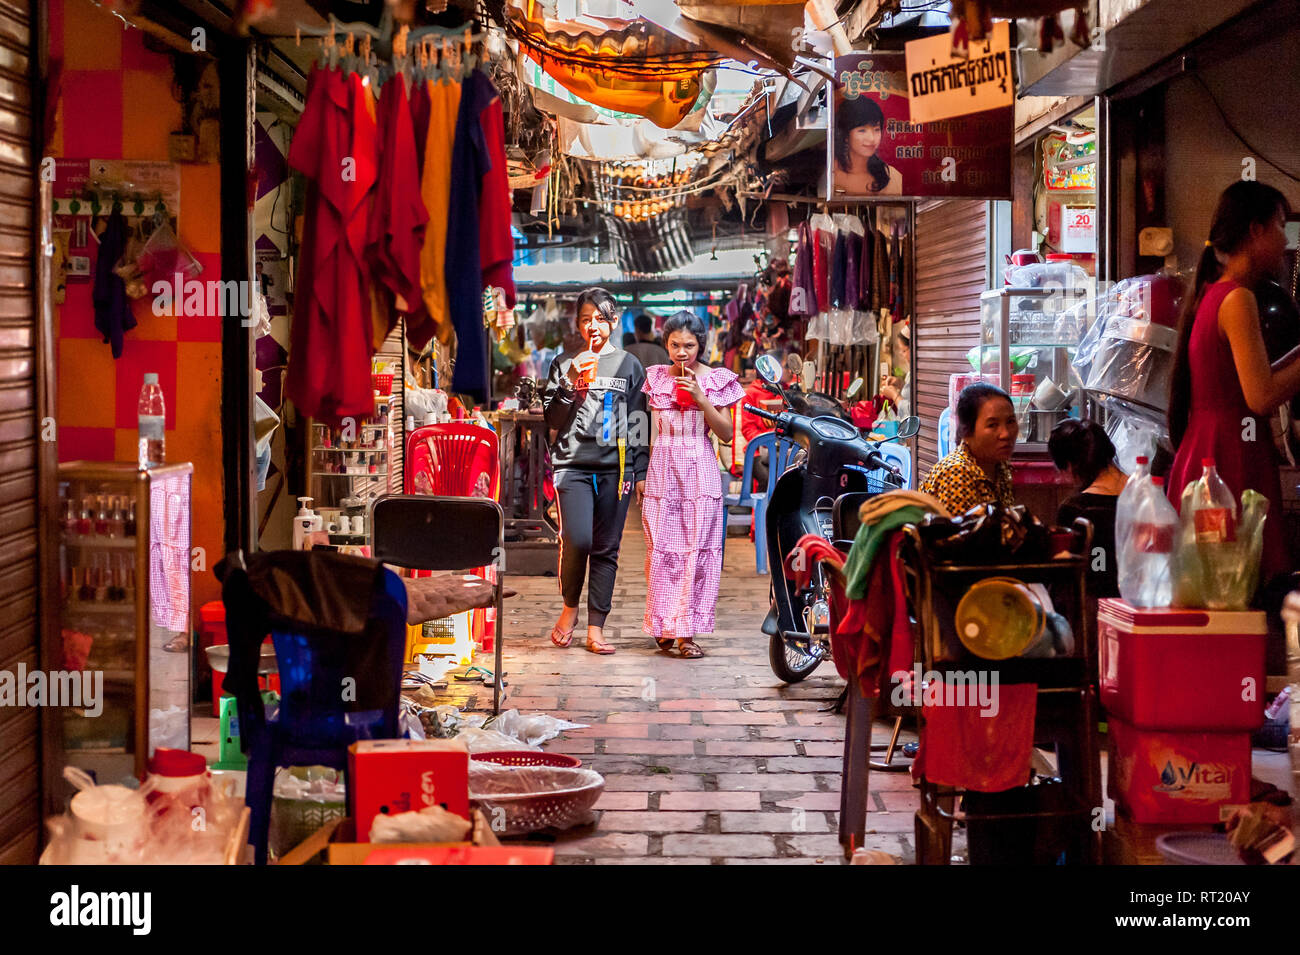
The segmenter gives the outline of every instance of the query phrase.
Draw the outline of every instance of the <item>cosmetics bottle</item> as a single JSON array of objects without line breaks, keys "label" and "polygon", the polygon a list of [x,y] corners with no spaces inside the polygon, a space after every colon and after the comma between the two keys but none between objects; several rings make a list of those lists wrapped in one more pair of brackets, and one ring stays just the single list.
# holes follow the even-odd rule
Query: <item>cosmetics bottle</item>
[{"label": "cosmetics bottle", "polygon": [[91,498],[87,496],[82,499],[82,506],[77,523],[77,533],[81,536],[87,536],[91,535],[93,528],[93,514],[91,502]]},{"label": "cosmetics bottle", "polygon": [[108,555],[96,555],[96,576],[94,592],[94,601],[102,603],[108,599],[109,583],[110,575],[108,565]]},{"label": "cosmetics bottle", "polygon": [[126,562],[126,570],[123,585],[124,601],[133,604],[135,600],[135,567],[133,562],[128,558]]},{"label": "cosmetics bottle", "polygon": [[123,532],[125,537],[130,538],[135,537],[137,530],[135,508],[136,503],[134,498],[130,498],[127,512],[124,519]]},{"label": "cosmetics bottle", "polygon": [[105,495],[100,494],[97,498],[97,509],[94,524],[94,531],[97,536],[103,537],[107,537],[109,532],[109,516],[108,507]]},{"label": "cosmetics bottle", "polygon": [[124,530],[124,521],[121,498],[114,496],[111,500],[108,529],[110,537],[116,539],[122,539]]},{"label": "cosmetics bottle", "polygon": [[123,582],[125,571],[123,566],[125,555],[117,555],[112,561],[108,591],[108,600],[115,603],[124,601],[125,593]]}]

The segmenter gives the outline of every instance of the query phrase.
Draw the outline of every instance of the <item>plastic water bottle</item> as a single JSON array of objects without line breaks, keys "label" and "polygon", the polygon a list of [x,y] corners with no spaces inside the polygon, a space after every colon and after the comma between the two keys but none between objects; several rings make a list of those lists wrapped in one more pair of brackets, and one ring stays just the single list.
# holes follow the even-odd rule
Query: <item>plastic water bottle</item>
[{"label": "plastic water bottle", "polygon": [[1202,461],[1203,473],[1194,488],[1191,501],[1197,544],[1221,544],[1236,541],[1235,531],[1237,519],[1237,502],[1232,492],[1218,475],[1215,459],[1205,457]]},{"label": "plastic water bottle", "polygon": [[1135,470],[1129,477],[1117,500],[1116,511],[1116,539],[1117,545],[1125,539],[1128,522],[1134,499],[1140,489],[1150,486],[1150,478],[1149,459],[1145,456],[1137,456]]},{"label": "plastic water bottle", "polygon": [[1202,461],[1203,474],[1193,487],[1190,503],[1197,547],[1205,573],[1205,584],[1208,590],[1205,596],[1206,606],[1211,609],[1224,609],[1228,604],[1235,580],[1240,571],[1241,553],[1236,541],[1236,528],[1238,517],[1238,505],[1233,493],[1218,474],[1215,459],[1205,457]]},{"label": "plastic water bottle", "polygon": [[1168,607],[1172,601],[1172,556],[1180,518],[1165,496],[1163,478],[1149,476],[1129,500],[1130,510],[1129,532],[1127,538],[1118,538],[1118,582],[1121,595],[1132,606],[1141,608]]},{"label": "plastic water bottle", "polygon": [[138,467],[143,470],[163,464],[165,459],[165,407],[163,393],[156,373],[146,373],[138,402]]}]

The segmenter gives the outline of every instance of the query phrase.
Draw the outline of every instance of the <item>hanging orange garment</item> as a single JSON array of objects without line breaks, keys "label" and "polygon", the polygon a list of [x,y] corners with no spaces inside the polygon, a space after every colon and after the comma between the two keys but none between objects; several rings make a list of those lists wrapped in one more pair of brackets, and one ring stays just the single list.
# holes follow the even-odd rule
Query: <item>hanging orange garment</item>
[{"label": "hanging orange garment", "polygon": [[420,277],[426,316],[424,321],[408,321],[407,338],[413,347],[421,348],[435,335],[444,344],[451,342],[453,330],[448,303],[445,270],[447,229],[451,184],[451,166],[457,117],[460,103],[461,85],[453,82],[428,81],[430,108],[421,179],[421,192],[428,217],[420,259]]}]

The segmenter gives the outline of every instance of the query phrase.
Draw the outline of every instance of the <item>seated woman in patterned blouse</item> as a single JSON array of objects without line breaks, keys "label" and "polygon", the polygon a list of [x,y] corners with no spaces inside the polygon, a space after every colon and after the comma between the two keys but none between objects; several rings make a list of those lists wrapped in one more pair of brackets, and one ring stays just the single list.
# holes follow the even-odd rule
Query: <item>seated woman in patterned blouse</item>
[{"label": "seated woman in patterned blouse", "polygon": [[1013,505],[1011,469],[1009,463],[1020,430],[1010,397],[999,388],[986,383],[975,383],[964,388],[958,397],[956,409],[958,445],[956,449],[935,464],[918,489],[939,499],[955,518],[977,505],[995,503],[1008,508]]}]

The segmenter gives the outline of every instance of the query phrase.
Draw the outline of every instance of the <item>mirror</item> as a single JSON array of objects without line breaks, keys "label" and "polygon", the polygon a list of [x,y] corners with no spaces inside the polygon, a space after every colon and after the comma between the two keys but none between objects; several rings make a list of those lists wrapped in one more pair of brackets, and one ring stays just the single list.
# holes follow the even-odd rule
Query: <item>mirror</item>
[{"label": "mirror", "polygon": [[864,383],[863,379],[859,376],[850,384],[844,395],[844,400],[847,402],[853,402],[863,387]]},{"label": "mirror", "polygon": [[917,416],[913,415],[902,419],[899,423],[899,430],[894,440],[910,438],[918,434],[921,426],[921,419]]},{"label": "mirror", "polygon": [[801,379],[802,387],[805,392],[809,392],[813,390],[816,376],[816,368],[813,362],[809,361],[804,361],[802,366]]},{"label": "mirror", "polygon": [[756,362],[756,369],[760,377],[770,384],[778,384],[782,377],[782,367],[778,359],[771,355],[760,355]]}]

